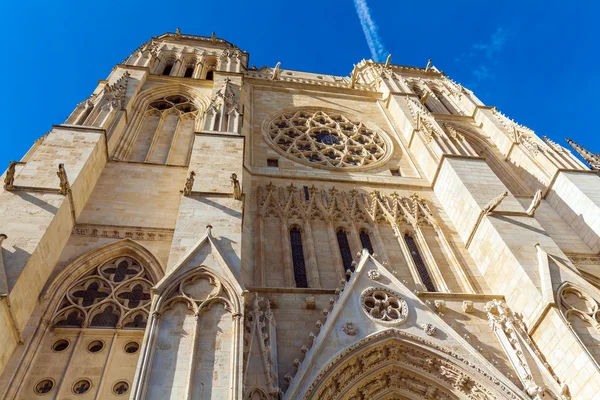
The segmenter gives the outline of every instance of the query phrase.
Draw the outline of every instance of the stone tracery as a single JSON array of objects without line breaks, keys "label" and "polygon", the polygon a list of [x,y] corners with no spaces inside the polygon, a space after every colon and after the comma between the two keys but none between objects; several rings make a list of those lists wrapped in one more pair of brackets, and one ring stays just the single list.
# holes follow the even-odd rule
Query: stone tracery
[{"label": "stone tracery", "polygon": [[400,324],[406,320],[408,316],[408,307],[406,303],[400,295],[389,289],[381,287],[371,287],[364,291],[361,297],[361,301],[363,308],[368,315],[379,323],[387,325],[396,325]]},{"label": "stone tracery", "polygon": [[317,167],[329,169],[369,167],[380,164],[388,155],[390,146],[379,131],[338,113],[326,112],[322,110],[303,109],[296,111],[284,112],[271,120],[266,128],[267,138],[278,151],[289,158]]},{"label": "stone tracery", "polygon": [[128,257],[119,257],[98,266],[92,271],[74,283],[65,294],[52,318],[53,325],[59,327],[78,327],[82,328],[91,327],[120,328],[142,328],[146,326],[150,301],[150,289],[153,285],[151,278],[145,268],[132,258]]},{"label": "stone tracery", "polygon": [[[304,399],[316,398],[323,399],[347,399],[360,400],[385,398],[390,388],[406,391],[410,398],[437,399],[445,399],[468,398],[473,399],[510,398],[515,399],[521,397],[470,362],[453,353],[449,354],[448,350],[406,333],[395,330],[388,330],[372,336],[352,346],[334,358],[323,369],[304,395]],[[432,348],[427,349],[413,342],[419,342]],[[394,338],[397,334],[403,338]]]}]

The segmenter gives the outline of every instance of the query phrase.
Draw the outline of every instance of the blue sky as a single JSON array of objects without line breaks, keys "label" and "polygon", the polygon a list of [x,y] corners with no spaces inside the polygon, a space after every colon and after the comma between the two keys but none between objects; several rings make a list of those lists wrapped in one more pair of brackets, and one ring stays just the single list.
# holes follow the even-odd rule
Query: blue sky
[{"label": "blue sky", "polygon": [[90,94],[99,80],[107,77],[112,67],[149,38],[180,27],[182,32],[209,36],[212,32],[250,52],[250,64],[273,66],[280,60],[283,68],[348,76],[353,65],[363,58],[384,57],[388,52],[393,54],[393,63],[424,67],[429,58],[453,79],[471,89],[485,104],[496,106],[511,118],[563,144],[567,136],[600,153],[599,132],[595,119],[599,105],[600,75],[594,69],[600,58],[598,50],[600,3],[589,1],[427,1],[410,2],[374,0],[290,1],[215,1],[161,2],[5,1],[0,4],[0,30],[4,38],[0,68],[4,80],[0,106],[4,111],[0,150],[0,170],[4,170],[9,160],[19,160],[35,140],[51,129],[51,125],[62,123],[76,105]]}]

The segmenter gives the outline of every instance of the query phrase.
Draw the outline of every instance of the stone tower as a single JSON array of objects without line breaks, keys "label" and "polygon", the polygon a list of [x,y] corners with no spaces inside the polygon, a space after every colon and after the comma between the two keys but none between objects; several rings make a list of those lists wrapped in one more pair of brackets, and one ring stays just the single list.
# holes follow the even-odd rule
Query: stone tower
[{"label": "stone tower", "polygon": [[62,124],[54,125],[19,162],[10,163],[0,192],[0,393],[3,399],[377,399],[600,399],[600,177],[565,148],[511,120],[433,67],[420,68],[362,60],[344,77],[268,67],[248,68],[248,54],[224,39],[180,34],[179,30],[150,39],[114,69]]}]

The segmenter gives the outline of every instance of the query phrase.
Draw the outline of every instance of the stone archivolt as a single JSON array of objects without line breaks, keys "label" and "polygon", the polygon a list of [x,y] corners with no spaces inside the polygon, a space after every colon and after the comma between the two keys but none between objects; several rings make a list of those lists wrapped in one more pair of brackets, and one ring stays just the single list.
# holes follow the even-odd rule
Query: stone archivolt
[{"label": "stone archivolt", "polygon": [[335,111],[312,109],[306,108],[282,113],[267,121],[265,128],[267,141],[281,154],[289,158],[314,167],[329,169],[354,169],[372,167],[382,164],[389,156],[391,149],[391,145],[383,132],[378,129],[368,127],[364,124]]},{"label": "stone archivolt", "polygon": [[515,399],[522,398],[493,377],[462,357],[444,348],[405,332],[392,329],[371,336],[345,350],[324,367],[303,398],[307,399],[316,398],[326,400],[342,399],[365,400],[386,398],[391,388],[407,391],[412,398],[435,399]]}]

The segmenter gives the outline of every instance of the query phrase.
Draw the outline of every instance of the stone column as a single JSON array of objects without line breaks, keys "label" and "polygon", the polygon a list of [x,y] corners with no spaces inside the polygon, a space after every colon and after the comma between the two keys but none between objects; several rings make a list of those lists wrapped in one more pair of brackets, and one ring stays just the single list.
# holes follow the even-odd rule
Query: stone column
[{"label": "stone column", "polygon": [[389,262],[389,257],[382,238],[380,230],[377,223],[371,224],[373,236],[375,240],[375,245],[377,249],[377,252],[380,256],[381,260],[389,265],[390,261]]},{"label": "stone column", "polygon": [[421,291],[425,290],[425,286],[421,278],[415,263],[410,252],[410,250],[404,240],[404,234],[406,234],[406,231],[401,231],[398,225],[393,225],[394,234],[397,239],[399,245],[403,254],[417,289]]},{"label": "stone column", "polygon": [[282,249],[282,253],[283,261],[282,259],[284,278],[284,283],[286,287],[296,287],[294,276],[291,251],[290,238],[289,227],[286,219],[284,217],[281,221],[281,233]]}]

